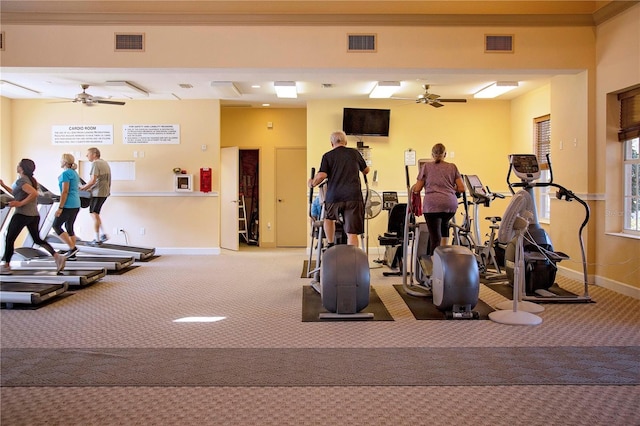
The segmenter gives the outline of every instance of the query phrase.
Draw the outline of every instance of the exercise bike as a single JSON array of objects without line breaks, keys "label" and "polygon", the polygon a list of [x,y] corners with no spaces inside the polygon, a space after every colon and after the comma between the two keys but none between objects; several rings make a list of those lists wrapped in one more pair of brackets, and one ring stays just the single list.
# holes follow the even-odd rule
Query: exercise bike
[{"label": "exercise bike", "polygon": [[[321,295],[322,305],[328,312],[319,314],[319,319],[351,319],[356,320],[373,319],[374,313],[360,312],[369,305],[370,291],[370,269],[367,255],[364,250],[358,247],[344,244],[337,244],[329,248],[324,247],[323,224],[325,216],[324,195],[326,182],[319,184],[319,190],[321,201],[321,216],[316,219],[311,214],[311,209],[314,197],[312,187],[309,194],[310,216],[313,220],[312,227],[310,253],[308,263],[307,276],[312,279],[311,284],[312,288]],[[366,194],[369,195],[367,179],[365,174],[364,179],[367,189]],[[315,177],[315,168],[311,168],[311,178]],[[315,267],[311,269],[313,262],[313,254],[315,250]]]},{"label": "exercise bike", "polygon": [[[432,297],[433,303],[437,309],[445,313],[446,319],[478,319],[480,314],[472,309],[478,304],[479,294],[479,269],[474,255],[469,248],[457,245],[436,246],[432,256],[426,256],[429,237],[426,223],[416,221],[412,204],[412,197],[408,196],[404,225],[403,258],[402,266],[403,288],[407,294],[417,297]],[[411,193],[408,166],[405,166],[405,170],[408,194]],[[411,265],[411,269],[407,271],[407,265]]]},{"label": "exercise bike", "polygon": [[[463,205],[463,217],[462,224],[458,225],[454,218],[450,225],[453,232],[452,244],[465,246],[471,250],[476,257],[481,275],[486,279],[504,279],[500,265],[502,263],[496,252],[496,236],[501,216],[490,216],[484,218],[491,222],[490,227],[489,239],[482,244],[480,233],[479,206],[489,207],[492,201],[498,198],[505,199],[504,194],[492,193],[488,187],[484,187],[477,175],[463,175],[464,184],[471,199],[470,201],[465,193],[462,194],[463,201],[459,204]],[[469,214],[469,206],[473,206],[473,215]]]},{"label": "exercise bike", "polygon": [[[532,154],[513,154],[509,156],[510,165],[507,177],[507,182],[511,191],[514,195],[504,215],[498,233],[498,243],[505,248],[505,269],[510,285],[514,284],[514,263],[517,246],[514,237],[514,223],[517,217],[527,211],[532,213],[532,218],[523,237],[523,250],[525,270],[523,300],[537,302],[590,302],[591,298],[588,291],[588,280],[586,258],[582,236],[582,232],[589,220],[590,212],[589,206],[573,192],[562,186],[553,182],[553,175],[550,158],[547,153],[550,178],[549,182],[536,182],[540,177],[540,170],[537,158]],[[583,295],[558,295],[548,290],[553,286],[557,270],[557,265],[560,261],[570,259],[567,254],[554,250],[549,236],[539,224],[533,191],[534,187],[557,187],[556,198],[568,201],[577,200],[585,209],[585,217],[578,231],[578,236],[582,258],[584,289]],[[521,182],[510,182],[512,172],[519,178]],[[523,188],[516,193],[513,188]]]}]

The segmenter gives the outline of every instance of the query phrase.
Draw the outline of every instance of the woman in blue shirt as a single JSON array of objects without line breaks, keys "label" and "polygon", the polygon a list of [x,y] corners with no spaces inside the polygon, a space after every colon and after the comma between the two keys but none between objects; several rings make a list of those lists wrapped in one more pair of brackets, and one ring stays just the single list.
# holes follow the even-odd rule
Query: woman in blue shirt
[{"label": "woman in blue shirt", "polygon": [[57,235],[69,246],[69,250],[65,254],[68,259],[74,259],[78,250],[76,246],[76,238],[74,230],[74,224],[81,206],[79,194],[79,186],[80,180],[76,170],[77,166],[73,155],[68,153],[64,153],[61,159],[61,166],[63,170],[58,179],[60,191],[60,201],[59,206],[55,214],[55,218],[53,224],[53,228]]}]

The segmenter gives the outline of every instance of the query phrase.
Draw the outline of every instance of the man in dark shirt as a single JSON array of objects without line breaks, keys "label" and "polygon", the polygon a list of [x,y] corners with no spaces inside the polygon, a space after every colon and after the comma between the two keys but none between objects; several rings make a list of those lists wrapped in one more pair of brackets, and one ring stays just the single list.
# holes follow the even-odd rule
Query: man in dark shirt
[{"label": "man in dark shirt", "polygon": [[335,222],[341,214],[344,221],[344,229],[347,234],[347,244],[358,246],[358,236],[364,233],[364,206],[359,173],[367,174],[369,169],[361,154],[355,149],[346,147],[347,141],[345,133],[341,131],[331,133],[330,140],[333,149],[323,155],[318,173],[307,182],[310,188],[319,185],[324,179],[328,179],[325,201],[325,214],[324,227],[329,248],[335,244]]}]

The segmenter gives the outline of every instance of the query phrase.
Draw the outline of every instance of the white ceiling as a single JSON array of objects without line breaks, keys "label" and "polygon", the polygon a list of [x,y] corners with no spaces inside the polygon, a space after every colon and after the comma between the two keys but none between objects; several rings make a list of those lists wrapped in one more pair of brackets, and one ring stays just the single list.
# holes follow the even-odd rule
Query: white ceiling
[{"label": "white ceiling", "polygon": [[[81,84],[90,84],[87,92],[94,96],[117,100],[138,99],[161,100],[222,99],[222,106],[242,106],[261,107],[263,103],[269,103],[273,107],[305,107],[307,101],[317,99],[366,99],[377,81],[401,81],[401,89],[393,96],[411,101],[424,92],[421,85],[430,84],[430,93],[435,93],[445,98],[458,98],[471,99],[475,92],[495,81],[520,81],[520,88],[499,97],[499,99],[510,99],[548,83],[553,74],[546,71],[507,73],[496,72],[486,73],[467,70],[463,73],[446,71],[383,69],[372,70],[354,69],[308,70],[231,69],[89,69],[6,68],[2,68],[1,79],[34,91],[26,94],[14,92],[6,85],[0,86],[1,95],[13,99],[34,99],[71,100],[82,91]],[[299,94],[297,99],[278,99],[275,94],[274,81],[295,81]],[[117,86],[108,85],[109,81],[127,81],[145,90],[149,96],[123,94]],[[216,81],[233,82],[240,92],[240,96],[226,97],[217,92],[211,83]],[[187,83],[193,88],[181,88]]]}]

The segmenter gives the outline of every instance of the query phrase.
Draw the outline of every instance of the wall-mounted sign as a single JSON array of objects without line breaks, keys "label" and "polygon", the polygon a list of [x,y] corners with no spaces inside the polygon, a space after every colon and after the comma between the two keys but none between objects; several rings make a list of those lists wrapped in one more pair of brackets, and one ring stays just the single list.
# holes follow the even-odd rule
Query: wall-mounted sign
[{"label": "wall-mounted sign", "polygon": [[52,145],[98,145],[113,144],[113,125],[54,125],[52,128]]},{"label": "wall-mounted sign", "polygon": [[123,125],[123,144],[180,144],[180,125],[166,125],[158,124],[156,125]]}]

